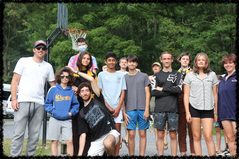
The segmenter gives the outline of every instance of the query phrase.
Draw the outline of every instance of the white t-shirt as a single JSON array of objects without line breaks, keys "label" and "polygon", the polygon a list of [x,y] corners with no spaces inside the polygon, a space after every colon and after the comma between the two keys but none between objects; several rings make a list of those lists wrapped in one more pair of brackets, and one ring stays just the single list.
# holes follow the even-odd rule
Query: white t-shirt
[{"label": "white t-shirt", "polygon": [[121,93],[122,90],[126,90],[126,86],[124,74],[119,72],[111,73],[110,73],[106,71],[103,71],[99,73],[98,76],[97,81],[98,79],[98,83],[97,83],[99,88],[102,89],[102,93],[106,101],[109,105],[110,106],[114,109],[118,106]]},{"label": "white t-shirt", "polygon": [[44,105],[44,88],[46,80],[49,81],[53,81],[55,80],[54,76],[54,72],[51,64],[47,63],[48,62],[42,61],[41,63],[37,63],[31,58],[33,57],[28,57],[24,58],[20,58],[16,65],[14,70],[13,72],[18,74],[21,75],[18,88],[18,102],[35,102]]}]

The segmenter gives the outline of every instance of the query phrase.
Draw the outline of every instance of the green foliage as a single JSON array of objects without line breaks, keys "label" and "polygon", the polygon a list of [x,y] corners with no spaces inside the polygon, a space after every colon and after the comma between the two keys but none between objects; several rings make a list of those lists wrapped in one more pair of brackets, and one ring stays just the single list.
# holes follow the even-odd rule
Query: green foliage
[{"label": "green foliage", "polygon": [[[88,33],[86,38],[89,52],[96,57],[100,72],[105,60],[105,54],[111,51],[117,54],[118,58],[125,57],[131,54],[137,55],[139,59],[138,69],[152,75],[151,65],[154,61],[159,61],[160,53],[166,50],[172,52],[175,58],[183,52],[189,52],[193,58],[200,52],[205,52],[209,55],[211,69],[218,74],[223,74],[225,71],[221,64],[221,59],[224,54],[235,53],[236,39],[236,4],[199,3],[124,3],[66,3],[68,10],[68,28],[82,29]],[[45,40],[57,26],[57,3],[50,3],[46,4],[42,3],[6,3],[4,13],[5,21],[11,17],[15,17],[16,26],[19,36],[11,41],[7,55],[4,55],[4,59],[11,60],[11,65],[8,72],[12,72],[16,62],[20,57],[27,56],[32,56],[32,48],[35,41],[40,39]],[[79,52],[72,50],[72,43],[70,37],[66,40],[60,35],[50,49],[50,62],[53,66],[55,71],[60,68],[68,64],[69,58]],[[175,61],[172,68],[177,70],[180,65]],[[9,78],[4,77],[5,81],[11,79],[12,74],[10,73]],[[4,29],[6,30],[8,26],[5,22]],[[4,31],[5,36],[8,32]],[[7,46],[7,42],[3,45]]]}]

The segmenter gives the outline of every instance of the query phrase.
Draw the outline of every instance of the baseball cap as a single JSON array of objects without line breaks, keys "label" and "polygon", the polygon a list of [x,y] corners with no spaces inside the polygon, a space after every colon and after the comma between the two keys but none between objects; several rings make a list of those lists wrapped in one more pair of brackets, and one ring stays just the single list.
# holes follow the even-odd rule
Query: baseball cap
[{"label": "baseball cap", "polygon": [[158,62],[154,62],[152,65],[152,67],[155,65],[159,65],[157,66],[161,67],[161,64]]},{"label": "baseball cap", "polygon": [[43,40],[39,40],[35,42],[34,47],[34,48],[39,45],[42,44],[46,46],[46,42],[43,41]]}]

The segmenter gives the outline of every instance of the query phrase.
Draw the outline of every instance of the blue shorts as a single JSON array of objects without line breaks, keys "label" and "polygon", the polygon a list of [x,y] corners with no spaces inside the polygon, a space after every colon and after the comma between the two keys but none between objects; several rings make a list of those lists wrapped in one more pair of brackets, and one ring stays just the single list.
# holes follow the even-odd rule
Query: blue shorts
[{"label": "blue shorts", "polygon": [[168,126],[168,131],[174,131],[178,129],[178,121],[179,115],[176,113],[155,113],[154,116],[154,128],[158,129],[159,130],[165,130],[165,125],[167,120]]},{"label": "blue shorts", "polygon": [[129,111],[125,113],[130,117],[129,122],[131,123],[128,123],[127,128],[127,129],[132,130],[136,130],[137,124],[138,121],[138,130],[144,130],[149,128],[149,121],[148,119],[147,123],[143,117],[143,115],[145,111],[143,110],[131,110],[133,111]]}]

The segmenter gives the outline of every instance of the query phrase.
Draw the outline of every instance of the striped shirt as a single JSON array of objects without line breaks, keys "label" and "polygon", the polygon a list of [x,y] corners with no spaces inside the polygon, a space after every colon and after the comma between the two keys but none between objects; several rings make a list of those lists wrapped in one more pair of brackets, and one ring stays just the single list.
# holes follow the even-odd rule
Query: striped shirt
[{"label": "striped shirt", "polygon": [[[71,57],[68,63],[68,66],[74,68],[76,71],[77,69],[77,64],[76,66],[77,60],[80,54],[78,52],[78,54]],[[93,69],[98,69],[96,58],[94,56],[90,56],[92,57],[92,68],[91,66],[90,70],[93,71]]]},{"label": "striped shirt", "polygon": [[190,87],[189,102],[195,109],[202,110],[210,110],[214,109],[214,99],[213,94],[212,87],[218,85],[218,83],[219,83],[216,75],[215,72],[212,71],[205,75],[203,79],[200,78],[200,76],[192,71],[188,73],[184,80],[184,84],[189,85]]}]

